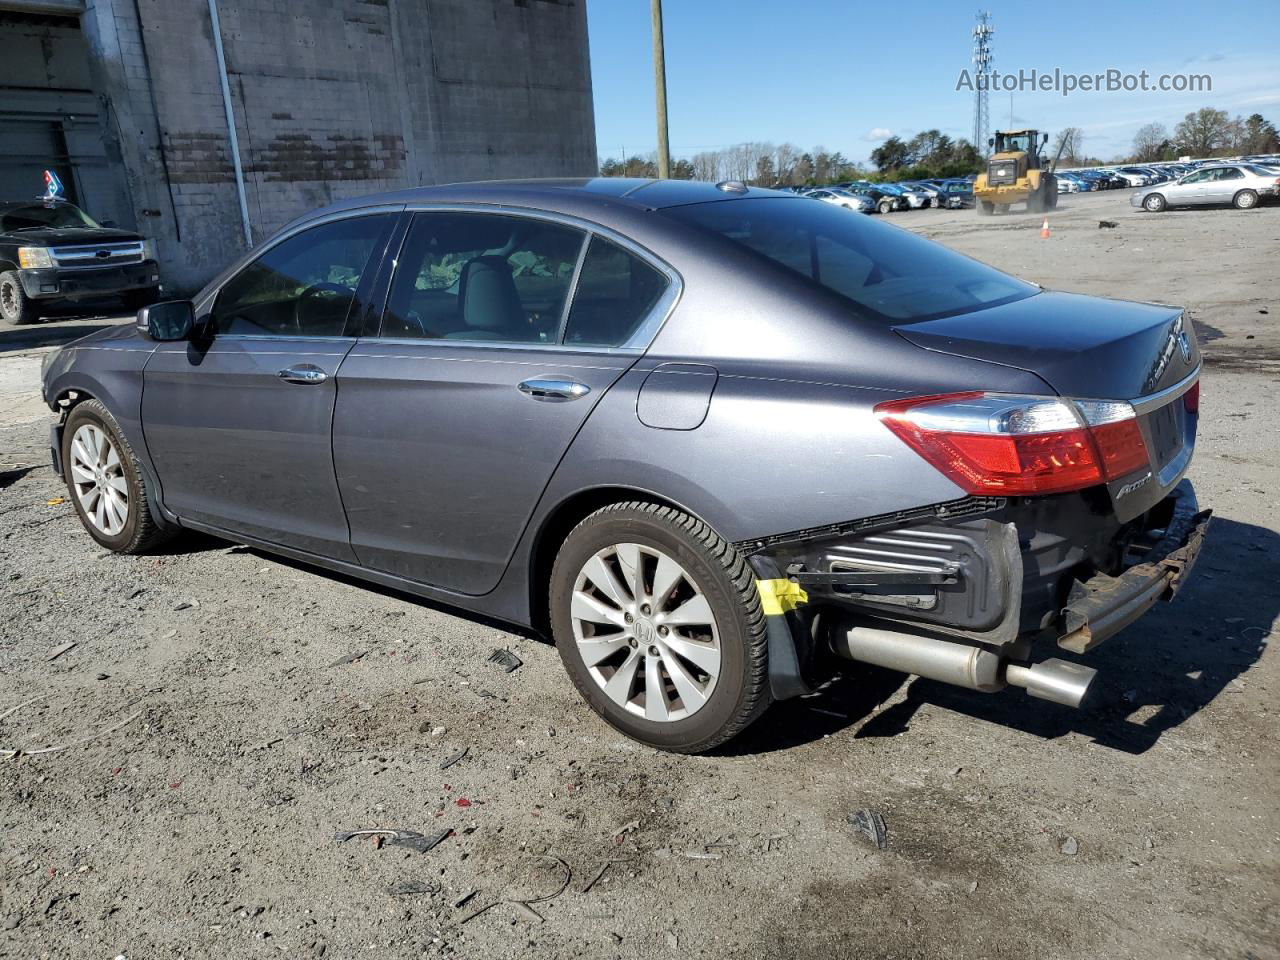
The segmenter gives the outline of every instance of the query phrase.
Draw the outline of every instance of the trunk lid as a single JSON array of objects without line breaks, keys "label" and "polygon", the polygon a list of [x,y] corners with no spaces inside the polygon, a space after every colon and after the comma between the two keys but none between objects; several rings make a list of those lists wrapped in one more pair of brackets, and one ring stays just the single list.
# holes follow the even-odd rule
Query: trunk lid
[{"label": "trunk lid", "polygon": [[979,311],[894,327],[896,334],[924,349],[1010,366],[1035,373],[1061,395],[1093,399],[1129,400],[1155,393],[1186,378],[1201,362],[1193,329],[1180,308],[1056,292],[1044,292],[1031,297]]}]

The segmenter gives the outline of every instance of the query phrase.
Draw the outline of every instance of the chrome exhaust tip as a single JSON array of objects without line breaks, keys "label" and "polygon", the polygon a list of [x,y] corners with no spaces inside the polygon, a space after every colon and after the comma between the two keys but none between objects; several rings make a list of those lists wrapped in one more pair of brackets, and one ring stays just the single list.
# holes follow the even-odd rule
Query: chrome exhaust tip
[{"label": "chrome exhaust tip", "polygon": [[1054,702],[1078,709],[1086,698],[1097,673],[1095,669],[1055,657],[1035,664],[1025,665],[1009,663],[1005,671],[1005,678],[1008,684],[1024,688],[1029,696]]}]

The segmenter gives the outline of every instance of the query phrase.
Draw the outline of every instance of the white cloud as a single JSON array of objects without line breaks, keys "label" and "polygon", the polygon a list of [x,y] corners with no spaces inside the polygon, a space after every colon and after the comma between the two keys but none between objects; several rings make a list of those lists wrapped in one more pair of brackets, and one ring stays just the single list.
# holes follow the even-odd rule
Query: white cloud
[{"label": "white cloud", "polygon": [[889,129],[880,127],[870,129],[865,136],[865,139],[871,141],[878,141],[885,140],[893,136],[893,131]]}]

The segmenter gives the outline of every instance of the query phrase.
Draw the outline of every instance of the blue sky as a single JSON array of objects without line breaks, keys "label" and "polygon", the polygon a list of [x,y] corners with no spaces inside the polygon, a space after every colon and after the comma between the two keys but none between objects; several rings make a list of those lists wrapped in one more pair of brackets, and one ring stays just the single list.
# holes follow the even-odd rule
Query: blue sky
[{"label": "blue sky", "polygon": [[[807,149],[820,144],[861,162],[888,131],[905,138],[933,126],[954,137],[970,135],[973,94],[954,90],[961,70],[970,66],[975,4],[919,0],[894,13],[894,5],[812,0],[781,3],[756,0],[664,0],[671,149],[679,157],[748,140],[789,141]],[[1172,0],[1158,4],[1137,0],[993,6],[995,69],[1095,73],[1111,68],[1152,74],[1209,73],[1213,79],[1212,93],[1014,93],[1013,123],[1055,132],[1068,124],[1084,129],[1087,153],[1107,159],[1128,151],[1137,127],[1156,120],[1172,128],[1187,112],[1208,104],[1244,116],[1257,111],[1280,126],[1280,3],[1275,0]],[[598,148],[603,157],[655,150],[649,0],[589,0],[588,11]],[[1007,93],[990,94],[992,126],[1008,126],[1011,99]]]}]

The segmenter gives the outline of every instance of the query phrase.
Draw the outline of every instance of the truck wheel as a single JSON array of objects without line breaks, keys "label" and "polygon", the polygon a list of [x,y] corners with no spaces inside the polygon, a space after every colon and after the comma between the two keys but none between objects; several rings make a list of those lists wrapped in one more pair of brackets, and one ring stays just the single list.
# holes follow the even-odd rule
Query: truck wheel
[{"label": "truck wheel", "polygon": [[1041,213],[1046,209],[1043,194],[1038,188],[1037,191],[1029,195],[1027,201],[1027,209],[1029,213]]},{"label": "truck wheel", "polygon": [[170,539],[172,534],[155,523],[141,469],[131,448],[113,416],[101,402],[95,399],[82,402],[73,408],[64,425],[61,452],[65,480],[75,509],[87,531],[98,543],[114,552],[129,554],[141,553]]},{"label": "truck wheel", "polygon": [[979,215],[989,216],[993,214],[994,206],[992,202],[984,200],[979,200],[977,203],[977,211]]},{"label": "truck wheel", "polygon": [[704,523],[674,508],[641,501],[609,505],[588,516],[567,536],[556,557],[550,581],[550,609],[555,642],[568,674],[593,710],[622,733],[654,748],[683,753],[704,752],[730,739],[761,715],[770,703],[765,620],[753,572],[739,552]]},{"label": "truck wheel", "polygon": [[1238,192],[1233,199],[1234,206],[1239,209],[1249,209],[1257,205],[1258,200],[1258,196],[1255,191],[1246,189]]},{"label": "truck wheel", "polygon": [[0,272],[0,314],[7,323],[15,325],[34,323],[39,319],[35,303],[27,297],[17,273],[13,271]]}]

